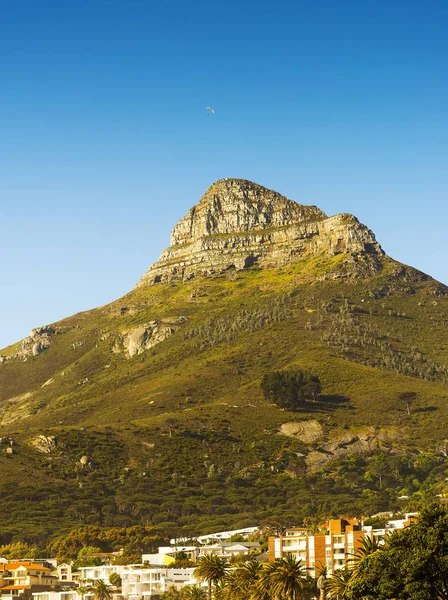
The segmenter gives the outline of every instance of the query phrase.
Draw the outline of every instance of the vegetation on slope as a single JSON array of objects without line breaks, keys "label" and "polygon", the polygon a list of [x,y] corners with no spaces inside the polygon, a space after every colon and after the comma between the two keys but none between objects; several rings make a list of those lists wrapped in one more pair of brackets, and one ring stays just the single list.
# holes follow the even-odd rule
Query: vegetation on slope
[{"label": "vegetation on slope", "polygon": [[[318,518],[345,513],[370,514],[385,509],[399,509],[445,492],[447,399],[446,287],[384,257],[380,273],[363,280],[339,276],[344,256],[326,260],[313,259],[271,270],[250,270],[177,283],[140,287],[110,305],[70,317],[54,325],[58,330],[49,349],[37,356],[0,363],[0,405],[3,446],[0,490],[5,542],[18,539],[41,542],[83,523],[113,528],[140,524],[158,528],[168,534],[195,535],[218,528],[239,527],[279,519],[296,523],[306,517]],[[319,377],[323,390],[318,402],[307,402],[297,411],[284,411],[266,401],[260,384],[266,372],[307,370]],[[130,358],[116,340],[146,322],[181,316],[187,319],[171,336],[152,348]],[[279,434],[282,423],[319,421],[323,434],[312,442]],[[29,445],[37,435],[54,436],[56,445],[46,454]],[[330,453],[329,447],[337,447],[331,461],[319,463],[317,470],[310,467],[312,458]],[[417,394],[409,414],[399,395],[404,392]],[[369,439],[360,450],[355,438]]]}]

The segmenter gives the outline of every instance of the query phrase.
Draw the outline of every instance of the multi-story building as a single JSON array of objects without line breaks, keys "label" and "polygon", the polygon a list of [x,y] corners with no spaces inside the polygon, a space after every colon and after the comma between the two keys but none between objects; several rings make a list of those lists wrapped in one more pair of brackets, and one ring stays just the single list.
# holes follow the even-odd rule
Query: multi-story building
[{"label": "multi-story building", "polygon": [[0,565],[0,594],[2,600],[8,600],[19,597],[19,595],[30,596],[33,591],[40,591],[46,589],[54,589],[58,587],[59,581],[56,576],[50,575],[51,569],[37,563],[20,561],[16,562],[4,563]]},{"label": "multi-story building", "polygon": [[132,600],[140,599],[147,600],[160,595],[168,591],[172,587],[180,589],[187,585],[200,585],[193,577],[194,568],[184,568],[176,569],[159,567],[161,568],[126,568],[122,574],[122,593],[123,597]]},{"label": "multi-story building", "polygon": [[393,531],[405,528],[417,522],[419,514],[417,511],[412,513],[405,513],[404,518],[402,519],[392,519],[394,513],[383,513],[379,515],[373,515],[376,516],[388,516],[391,518],[386,523],[385,527],[380,529],[369,526],[363,525],[363,531],[370,537],[376,540],[380,543],[384,542],[385,537],[391,534]]},{"label": "multi-story building", "polygon": [[309,574],[314,578],[321,568],[325,566],[329,574],[340,568],[344,567],[352,559],[356,549],[360,547],[362,538],[366,535],[361,528],[361,523],[356,519],[335,519],[323,524],[327,533],[314,533],[308,528],[288,528],[282,536],[269,538],[269,560],[274,560],[291,554],[302,560]]},{"label": "multi-story building", "polygon": [[368,537],[382,543],[385,537],[395,530],[404,528],[416,522],[419,513],[406,513],[404,519],[389,520],[383,529],[374,529],[370,526],[364,526],[361,520],[353,518],[330,520],[320,526],[321,531],[314,534],[312,530],[305,528],[288,528],[282,536],[269,538],[269,561],[291,554],[302,560],[310,575],[315,577],[321,568],[325,566],[330,575],[336,570],[349,565],[353,558],[357,549],[361,547],[363,538]]},{"label": "multi-story building", "polygon": [[260,552],[261,547],[259,542],[249,542],[244,541],[240,542],[216,542],[213,544],[201,546],[176,546],[158,547],[158,554],[142,554],[142,563],[148,563],[153,566],[168,566],[175,562],[177,554],[181,553],[189,560],[195,562],[202,556],[209,554],[214,554],[222,557],[228,559],[238,556],[248,555],[254,553]]},{"label": "multi-story building", "polygon": [[115,573],[121,576],[125,566],[119,565],[99,565],[101,566],[82,567],[79,569],[80,573],[80,581],[82,585],[86,582],[92,581],[103,580],[105,584],[110,584],[110,580],[109,578],[112,573]]}]

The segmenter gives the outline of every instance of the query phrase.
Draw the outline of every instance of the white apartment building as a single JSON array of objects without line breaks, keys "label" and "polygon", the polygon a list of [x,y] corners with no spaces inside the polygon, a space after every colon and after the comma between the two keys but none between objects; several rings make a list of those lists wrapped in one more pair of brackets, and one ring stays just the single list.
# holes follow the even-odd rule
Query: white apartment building
[{"label": "white apartment building", "polygon": [[88,567],[81,567],[79,570],[81,574],[80,578],[81,584],[85,582],[90,580],[94,581],[99,580],[103,580],[106,584],[110,584],[109,576],[113,573],[117,573],[118,575],[122,576],[123,571],[126,567],[122,565],[100,565],[102,566]]},{"label": "white apartment building", "polygon": [[179,569],[163,568],[126,568],[122,574],[122,596],[131,600],[144,599],[149,599],[153,596],[162,594],[168,591],[172,586],[178,590],[188,585],[200,585],[193,577],[194,568],[183,568]]},{"label": "white apartment building", "polygon": [[168,566],[175,561],[176,554],[182,552],[190,560],[194,562],[199,558],[207,554],[215,554],[228,559],[241,555],[248,555],[252,552],[258,553],[262,550],[259,542],[216,542],[213,544],[202,546],[176,546],[158,547],[158,554],[142,554],[142,563],[148,563],[153,566]]},{"label": "white apartment building", "polygon": [[71,591],[49,591],[33,593],[32,596],[33,600],[82,600],[78,593],[74,590]]}]

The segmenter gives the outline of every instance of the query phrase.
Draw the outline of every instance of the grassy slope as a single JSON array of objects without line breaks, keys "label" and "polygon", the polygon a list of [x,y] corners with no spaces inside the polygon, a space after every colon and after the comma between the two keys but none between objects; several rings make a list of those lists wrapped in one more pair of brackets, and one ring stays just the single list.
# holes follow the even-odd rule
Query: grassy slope
[{"label": "grassy slope", "polygon": [[[433,450],[436,442],[445,438],[448,413],[447,383],[442,376],[434,382],[359,363],[379,351],[358,343],[358,332],[344,352],[324,341],[325,334],[347,310],[356,323],[382,337],[401,354],[409,357],[414,346],[430,361],[448,366],[448,349],[445,314],[448,298],[433,294],[441,286],[432,280],[417,282],[394,276],[398,264],[385,258],[383,272],[370,279],[326,279],[343,257],[324,262],[313,260],[275,270],[251,271],[225,276],[140,288],[110,305],[73,316],[56,325],[63,333],[55,336],[49,350],[24,362],[13,361],[0,365],[0,409],[4,417],[0,433],[16,440],[15,455],[2,457],[4,511],[11,512],[11,532],[37,531],[36,537],[80,523],[118,524],[174,522],[189,528],[194,514],[205,514],[207,527],[241,523],[255,514],[260,518],[298,509],[296,497],[312,503],[311,480],[284,478],[298,454],[312,450],[301,442],[275,434],[282,422],[314,418],[323,424],[326,437],[368,426],[393,429],[403,436],[395,444],[395,451]],[[264,402],[259,383],[266,370],[298,367],[312,370],[322,380],[325,397],[298,413],[286,413]],[[147,321],[182,315],[188,319],[171,338],[141,355],[131,358],[111,352],[117,335]],[[41,455],[27,445],[31,436],[39,434],[56,435],[59,449],[50,456]],[[408,417],[396,397],[407,389],[419,393],[412,415]],[[30,501],[38,512],[19,526],[14,520],[14,505],[23,511]],[[345,508],[347,489],[324,491],[323,495],[339,497],[329,512]],[[85,453],[93,465],[88,469],[79,466],[79,459]],[[353,502],[362,497],[361,482],[352,489]],[[39,479],[36,493],[26,485]],[[256,485],[264,488],[255,503]],[[263,497],[273,496],[273,507]]]}]

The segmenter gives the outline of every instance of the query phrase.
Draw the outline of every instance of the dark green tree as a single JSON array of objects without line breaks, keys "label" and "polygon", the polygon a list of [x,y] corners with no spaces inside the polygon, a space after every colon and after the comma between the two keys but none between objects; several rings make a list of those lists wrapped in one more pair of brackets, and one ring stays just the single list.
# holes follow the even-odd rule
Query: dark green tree
[{"label": "dark green tree", "polygon": [[109,575],[109,581],[111,585],[118,588],[121,587],[122,583],[122,579],[120,575],[118,573],[114,572]]},{"label": "dark green tree", "polygon": [[318,377],[305,371],[297,370],[299,371],[275,371],[267,372],[262,379],[261,386],[266,400],[288,410],[296,410],[302,407],[306,398],[316,400],[321,390],[321,385]]},{"label": "dark green tree", "polygon": [[407,391],[399,394],[399,400],[403,403],[405,403],[408,415],[411,415],[411,407],[412,403],[414,403],[417,397],[417,392]]},{"label": "dark green tree", "polygon": [[418,523],[395,532],[387,538],[383,548],[367,556],[357,564],[356,574],[350,583],[350,599],[355,600],[389,600],[393,598],[397,600],[448,600],[448,515],[444,507],[438,504],[432,504],[422,512]]}]

